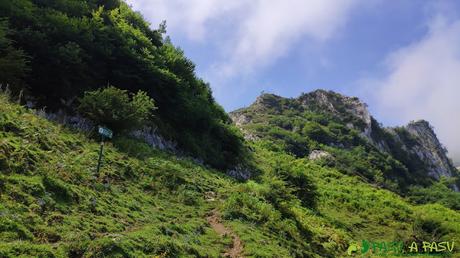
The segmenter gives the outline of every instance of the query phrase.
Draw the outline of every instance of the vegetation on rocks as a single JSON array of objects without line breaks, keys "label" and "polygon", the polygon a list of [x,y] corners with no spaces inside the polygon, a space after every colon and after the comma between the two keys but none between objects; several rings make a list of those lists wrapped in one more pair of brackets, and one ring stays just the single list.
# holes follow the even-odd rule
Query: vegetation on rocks
[{"label": "vegetation on rocks", "polygon": [[[383,128],[363,109],[364,105],[355,98],[345,97],[333,92],[319,90],[308,94],[304,94],[297,98],[289,99],[270,94],[261,95],[256,102],[247,108],[237,110],[231,113],[233,119],[251,141],[257,142],[265,148],[278,153],[284,153],[297,158],[307,158],[311,153],[318,152],[328,153],[326,158],[318,159],[317,163],[328,168],[333,168],[348,175],[356,175],[366,182],[391,190],[403,196],[409,196],[421,189],[428,191],[437,185],[437,179],[430,175],[431,166],[414,152],[407,151],[413,148],[420,148],[420,143],[403,127],[388,130]],[[449,200],[454,203],[460,201],[459,196],[449,188],[456,184],[458,172],[451,169],[453,175],[449,181],[450,185],[442,189],[442,198],[410,198],[419,203],[436,202],[445,203]],[[365,130],[370,130],[370,135],[366,137]],[[423,127],[432,130],[428,125]],[[427,122],[419,122],[425,126]],[[443,150],[435,150],[440,154]]]},{"label": "vegetation on rocks", "polygon": [[260,175],[246,182],[239,182],[218,171],[206,168],[189,159],[153,149],[140,141],[120,136],[106,146],[100,175],[95,173],[99,145],[83,134],[50,122],[15,104],[11,104],[2,94],[0,100],[0,257],[32,256],[51,257],[152,257],[217,257],[225,253],[231,245],[232,237],[216,234],[206,219],[210,212],[216,210],[222,214],[222,223],[242,241],[242,254],[247,257],[334,257],[344,255],[349,244],[363,239],[410,242],[425,238],[450,241],[457,240],[460,233],[460,214],[440,204],[413,205],[397,194],[368,183],[354,174],[344,173],[337,169],[322,165],[320,160],[314,161],[275,150],[265,140],[251,144]]},{"label": "vegetation on rocks", "polygon": [[[209,85],[196,76],[194,64],[165,35],[165,22],[155,30],[122,0],[26,0],[0,1],[0,149],[0,257],[220,257],[229,254],[251,257],[344,257],[350,245],[366,240],[372,241],[403,242],[406,251],[411,242],[460,241],[460,194],[451,190],[460,180],[429,124],[423,121],[405,127],[389,129],[382,128],[368,113],[365,105],[357,99],[321,90],[290,99],[264,93],[252,106],[228,114],[214,101]],[[112,140],[105,143],[100,172],[96,170],[100,145],[95,141],[94,132],[79,131],[45,119],[43,110],[60,111],[72,115],[78,112],[98,124],[107,126],[117,131]],[[177,144],[178,154],[156,149],[128,133],[145,126],[157,129],[155,136]],[[440,157],[444,165],[438,170],[421,159],[419,154],[435,150],[430,159]],[[423,135],[430,135],[429,148],[423,149]],[[449,176],[436,178],[432,171],[440,171]]]},{"label": "vegetation on rocks", "polygon": [[12,92],[17,95],[22,90],[26,100],[32,101],[39,107],[44,107],[51,111],[59,109],[72,113],[78,105],[78,98],[82,98],[85,91],[93,91],[110,84],[133,93],[141,90],[154,100],[158,108],[150,122],[155,124],[159,131],[164,137],[177,143],[181,149],[217,168],[226,169],[245,162],[245,148],[239,135],[233,127],[229,118],[220,105],[215,102],[208,84],[196,76],[194,64],[185,57],[182,50],[174,46],[165,38],[166,27],[164,23],[153,31],[140,13],[134,12],[123,0],[73,0],[43,1],[29,0],[9,1],[1,0],[0,8],[0,84],[9,85]]},{"label": "vegetation on rocks", "polygon": [[112,86],[94,91],[85,92],[84,97],[79,101],[80,103],[78,107],[79,112],[90,119],[96,124],[106,126],[118,132],[127,131],[139,128],[146,125],[155,108],[154,102],[145,92],[141,91],[138,92],[130,98],[129,93],[125,90],[121,90]]}]

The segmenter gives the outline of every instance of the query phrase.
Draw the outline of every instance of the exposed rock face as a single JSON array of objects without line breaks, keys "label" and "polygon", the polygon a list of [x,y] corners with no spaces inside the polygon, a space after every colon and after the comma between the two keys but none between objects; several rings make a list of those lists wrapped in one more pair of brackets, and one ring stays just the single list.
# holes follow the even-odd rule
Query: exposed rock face
[{"label": "exposed rock face", "polygon": [[[357,129],[361,131],[366,135],[370,137],[372,118],[367,108],[367,105],[355,97],[348,97],[331,91],[317,90],[313,92],[304,94],[297,98],[285,98],[272,94],[261,94],[256,100],[250,107],[250,108],[259,112],[265,112],[268,108],[275,112],[284,109],[294,109],[316,111],[322,113],[328,113],[338,117],[344,117],[353,118],[353,121],[348,123],[349,127]],[[245,112],[245,109],[239,109],[229,113],[231,118],[237,126],[245,125],[251,122],[253,118]]]},{"label": "exposed rock face", "polygon": [[308,94],[304,94],[298,98],[304,108],[315,110],[316,109],[323,112],[328,112],[338,116],[343,116],[341,115],[347,114],[351,115],[359,121],[363,123],[359,126],[352,123],[348,123],[348,126],[355,128],[357,127],[361,129],[366,135],[370,135],[371,126],[372,120],[366,104],[362,102],[356,97],[347,97],[331,91],[317,90]]},{"label": "exposed rock face", "polygon": [[252,171],[246,168],[241,166],[238,166],[234,168],[227,171],[227,175],[239,180],[247,180],[251,177],[252,173]]},{"label": "exposed rock face", "polygon": [[[67,114],[61,110],[56,113],[46,112],[43,110],[35,110],[36,114],[48,120],[63,124],[76,129],[86,132],[91,132],[95,130],[96,126],[89,120],[77,115],[72,116]],[[148,144],[155,148],[162,150],[167,150],[175,153],[180,154],[177,148],[177,143],[167,140],[157,133],[155,128],[146,127],[131,132],[130,134],[136,138],[144,141]]]},{"label": "exposed rock face", "polygon": [[95,129],[95,125],[90,121],[80,116],[76,115],[72,116],[73,115],[67,115],[64,111],[60,110],[57,113],[47,112],[43,109],[38,109],[40,110],[35,110],[35,113],[39,116],[51,121],[66,125],[72,128],[87,132],[89,132]]},{"label": "exposed rock face", "polygon": [[409,152],[415,153],[418,157],[428,165],[427,167],[429,175],[437,179],[438,179],[442,176],[447,177],[452,177],[455,168],[451,160],[446,155],[447,151],[441,144],[431,126],[427,121],[421,120],[420,121],[410,122],[405,128],[409,134],[413,137],[414,141],[412,144],[404,143]]},{"label": "exposed rock face", "polygon": [[281,100],[286,99],[282,97],[272,94],[265,93],[256,98],[256,100],[253,105],[264,107],[270,107],[277,106]]},{"label": "exposed rock face", "polygon": [[156,128],[146,127],[141,129],[131,132],[131,135],[146,142],[148,144],[155,148],[162,150],[167,150],[176,153],[178,153],[177,145],[175,142],[169,141],[164,138],[160,135],[156,133]]},{"label": "exposed rock face", "polygon": [[[371,117],[366,104],[361,102],[358,98],[348,97],[332,92],[318,90],[311,93],[302,95],[299,99],[304,107],[311,109],[334,114],[345,118],[347,114],[354,118],[352,122],[347,122],[347,127],[356,129],[362,132],[362,136],[369,140],[369,142],[379,149],[380,151],[390,153],[389,144],[384,140],[373,137],[372,129],[381,126]],[[409,143],[400,138],[394,134],[395,140],[401,144],[404,150],[414,154],[425,164],[429,176],[439,180],[441,176],[448,177],[453,177],[455,168],[452,162],[447,156],[447,150],[441,144],[431,126],[427,121],[422,120],[420,121],[412,122],[403,128],[413,140]],[[391,128],[382,128],[382,130],[392,131]]]},{"label": "exposed rock face", "polygon": [[233,122],[238,126],[244,125],[250,123],[252,118],[243,113],[234,112],[229,114]]},{"label": "exposed rock face", "polygon": [[[391,128],[384,128],[373,118],[368,110],[367,105],[355,97],[348,97],[331,91],[317,90],[312,92],[303,94],[297,98],[285,98],[272,94],[262,94],[248,109],[242,109],[231,112],[230,116],[237,126],[241,128],[247,140],[258,140],[257,135],[253,135],[243,129],[244,125],[256,122],[258,118],[257,114],[265,114],[276,115],[285,110],[295,110],[297,114],[308,111],[330,115],[347,127],[361,132],[361,136],[380,151],[391,155],[405,165],[404,162],[416,162],[426,175],[438,180],[441,176],[452,177],[458,174],[452,162],[447,156],[447,151],[441,144],[429,123],[425,121],[412,122],[405,127]],[[315,149],[309,154],[309,159],[319,159],[329,155]],[[407,161],[407,156],[411,157]],[[456,186],[452,187],[457,190]],[[334,146],[341,146],[336,144]]]},{"label": "exposed rock face", "polygon": [[329,158],[332,157],[331,154],[325,151],[319,150],[313,150],[309,155],[309,160],[317,160],[325,158]]}]

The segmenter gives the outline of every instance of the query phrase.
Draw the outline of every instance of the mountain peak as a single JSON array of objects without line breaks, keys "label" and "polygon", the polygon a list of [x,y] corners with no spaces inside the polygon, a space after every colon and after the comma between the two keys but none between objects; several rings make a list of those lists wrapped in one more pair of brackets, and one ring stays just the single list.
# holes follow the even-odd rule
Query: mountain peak
[{"label": "mountain peak", "polygon": [[447,156],[447,151],[443,145],[440,142],[433,128],[429,122],[425,120],[418,120],[416,121],[411,121],[408,125],[404,127],[409,134],[411,143],[407,146],[409,150],[417,155],[422,160],[431,165],[428,167],[429,175],[439,179],[441,176],[450,177],[454,176],[453,172],[455,168],[451,160]]},{"label": "mountain peak", "polygon": [[432,131],[432,127],[431,124],[427,121],[423,119],[419,119],[421,120],[416,120],[409,122],[407,126],[410,127],[421,127],[430,128]]},{"label": "mountain peak", "polygon": [[[308,93],[304,93],[296,98],[286,98],[273,94],[261,94],[250,107],[231,112],[230,115],[236,125],[242,129],[246,139],[255,140],[267,138],[266,132],[272,132],[273,141],[278,141],[287,135],[298,134],[294,138],[285,143],[289,150],[303,157],[311,151],[303,145],[312,140],[324,145],[341,148],[348,152],[350,146],[361,145],[373,145],[382,156],[389,155],[401,162],[414,177],[427,177],[438,180],[443,176],[448,177],[454,177],[457,171],[447,156],[447,150],[442,146],[429,122],[425,120],[412,121],[404,127],[392,128],[383,128],[371,115],[366,104],[356,97],[349,97],[336,92],[319,89]],[[269,130],[263,131],[255,130],[251,125],[278,127],[286,132]],[[353,134],[361,136],[361,140],[347,141]],[[333,123],[338,127],[323,129]],[[318,145],[314,144],[310,147],[317,148]]]},{"label": "mountain peak", "polygon": [[263,93],[257,97],[255,103],[254,101],[253,105],[265,106],[269,107],[278,105],[279,101],[286,98],[270,93]]},{"label": "mountain peak", "polygon": [[341,118],[356,118],[364,123],[364,127],[363,129],[370,128],[371,124],[371,117],[366,104],[362,102],[356,97],[349,97],[336,92],[323,90],[319,89],[309,93],[305,93],[300,96],[298,100],[305,108],[321,112],[321,113],[328,112],[332,114]]}]

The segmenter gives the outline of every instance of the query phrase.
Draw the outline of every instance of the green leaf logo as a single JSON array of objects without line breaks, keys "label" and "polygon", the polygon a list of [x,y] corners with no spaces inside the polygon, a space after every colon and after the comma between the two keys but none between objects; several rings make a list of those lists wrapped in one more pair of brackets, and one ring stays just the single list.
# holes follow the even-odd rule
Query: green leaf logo
[{"label": "green leaf logo", "polygon": [[347,250],[348,255],[351,256],[353,253],[358,251],[358,245],[354,243],[352,245],[351,243]]},{"label": "green leaf logo", "polygon": [[368,241],[364,240],[362,240],[362,247],[361,252],[362,254],[366,253],[369,249],[370,247],[370,243]]}]

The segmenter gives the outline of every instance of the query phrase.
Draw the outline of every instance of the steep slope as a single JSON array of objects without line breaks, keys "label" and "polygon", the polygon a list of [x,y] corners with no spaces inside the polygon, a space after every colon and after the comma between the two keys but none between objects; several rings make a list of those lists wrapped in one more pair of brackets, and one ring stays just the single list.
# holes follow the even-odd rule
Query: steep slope
[{"label": "steep slope", "polygon": [[440,143],[431,125],[427,121],[422,120],[411,122],[406,126],[404,128],[408,135],[408,139],[402,139],[399,133],[395,129],[390,129],[398,141],[402,143],[402,148],[413,154],[417,155],[419,159],[425,161],[428,175],[434,178],[438,179],[443,176],[449,178],[455,176],[455,168],[451,160],[447,156],[447,151]]},{"label": "steep slope", "polygon": [[[384,241],[456,241],[460,235],[460,214],[439,204],[414,206],[395,194],[362,181],[360,177],[345,174],[304,158],[296,158],[283,152],[268,150],[262,142],[252,145],[259,175],[251,181],[238,182],[217,171],[210,170],[189,160],[155,150],[139,141],[121,137],[106,145],[101,173],[95,174],[99,144],[86,136],[50,122],[15,104],[9,103],[4,95],[0,95],[0,257],[140,257],[218,257],[228,253],[236,253],[248,257],[335,257],[344,255],[350,243],[357,243],[364,239]],[[222,235],[215,227],[223,227],[229,233]],[[213,214],[222,214],[218,221],[211,221]],[[237,250],[233,247],[238,239]]]},{"label": "steep slope", "polygon": [[244,160],[244,149],[240,138],[222,107],[215,102],[209,85],[195,75],[195,66],[184,54],[182,50],[176,47],[165,36],[166,28],[165,23],[155,30],[145,21],[140,13],[135,12],[122,0],[71,0],[45,1],[29,0],[13,1],[1,0],[0,5],[0,85],[9,85],[10,90],[17,95],[22,94],[24,100],[38,108],[46,107],[46,111],[63,112],[73,114],[78,101],[85,91],[92,90],[110,85],[133,92],[142,90],[154,99],[158,108],[148,125],[153,127],[166,138],[175,142],[184,151],[219,169],[232,168]]},{"label": "steep slope", "polygon": [[232,181],[224,176],[216,176],[217,172],[204,169],[190,161],[177,158],[169,154],[158,152],[140,142],[124,138],[105,145],[103,164],[100,174],[95,173],[99,144],[78,133],[49,122],[20,107],[8,103],[2,94],[0,101],[0,257],[98,257],[151,257],[155,255],[174,257],[187,254],[201,256],[208,255],[216,257],[225,250],[229,239],[219,237],[206,223],[206,213],[214,207],[215,203],[204,201],[206,192],[218,193],[230,185]]},{"label": "steep slope", "polygon": [[[164,36],[165,24],[155,30],[122,0],[63,0],[55,1],[22,0],[18,1],[0,1],[0,71],[0,84],[8,84],[14,99],[6,92],[0,94],[0,257],[265,257],[344,257],[349,246],[362,241],[402,241],[405,253],[410,242],[457,241],[460,234],[460,194],[447,189],[456,175],[432,129],[423,121],[402,128],[382,129],[358,99],[320,90],[292,100],[273,95],[262,95],[251,107],[231,114],[235,123],[241,127],[249,141],[245,142],[224,111],[213,99],[209,85],[196,76],[193,63]],[[104,87],[109,83],[132,92],[142,90],[155,100],[158,109],[151,120],[136,132],[139,137],[155,145],[175,142],[182,155],[157,150],[142,141],[121,134],[105,144],[102,171],[96,172],[99,145],[89,127],[84,133],[47,120],[43,110],[74,114],[76,103],[84,91]],[[27,109],[12,102],[25,104],[42,110]],[[159,132],[163,137],[148,133]]]},{"label": "steep slope", "polygon": [[[438,180],[442,177],[453,178],[459,176],[452,162],[447,156],[447,151],[440,143],[428,122],[424,121],[412,122],[405,127],[391,128],[383,128],[370,114],[366,105],[357,98],[348,97],[330,91],[318,90],[293,99],[284,98],[270,94],[261,95],[250,107],[234,111],[230,114],[235,123],[245,132],[247,139],[260,139],[268,136],[271,140],[282,141],[285,146],[285,150],[299,157],[304,157],[317,148],[335,152],[338,162],[344,162],[344,151],[373,158],[376,162],[367,162],[367,170],[374,168],[382,172],[385,178],[399,185],[401,191],[409,184],[430,185],[433,180]],[[355,172],[375,181],[375,172],[363,171],[358,168]],[[458,185],[452,184],[453,189],[458,190]],[[274,132],[273,126],[281,131]],[[393,183],[387,182],[387,187]],[[362,147],[364,152],[357,149]]]}]

